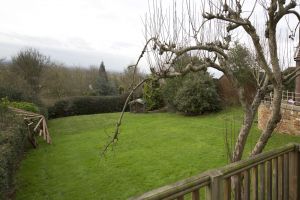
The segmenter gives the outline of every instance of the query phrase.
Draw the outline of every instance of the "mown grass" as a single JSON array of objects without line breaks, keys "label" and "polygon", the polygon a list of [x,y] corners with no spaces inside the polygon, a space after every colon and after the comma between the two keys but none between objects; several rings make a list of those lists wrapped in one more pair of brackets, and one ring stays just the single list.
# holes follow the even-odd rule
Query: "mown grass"
[{"label": "mown grass", "polygon": [[[53,138],[53,145],[48,145],[41,142],[39,149],[29,151],[22,162],[17,177],[17,188],[16,199],[28,200],[37,199],[71,199],[98,199],[109,200],[124,199],[205,171],[209,169],[218,167],[227,163],[227,156],[224,145],[224,136],[227,130],[230,139],[238,129],[238,122],[232,123],[232,118],[240,120],[241,112],[240,108],[231,108],[218,113],[195,117],[186,117],[176,114],[165,113],[147,114],[126,114],[121,130],[122,134],[116,147],[107,154],[105,158],[100,158],[101,147],[107,142],[107,135],[111,133],[119,113],[69,117],[49,121],[50,132]],[[267,149],[273,148],[291,142],[300,142],[300,137],[290,136],[279,134],[274,134],[269,143]],[[259,134],[258,128],[253,128],[246,150],[246,156]]]}]

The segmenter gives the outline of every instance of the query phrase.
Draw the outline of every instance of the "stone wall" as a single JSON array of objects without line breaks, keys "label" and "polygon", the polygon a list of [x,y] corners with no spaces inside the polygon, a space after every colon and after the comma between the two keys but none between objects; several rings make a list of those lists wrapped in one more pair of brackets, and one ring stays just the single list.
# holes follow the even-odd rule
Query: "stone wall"
[{"label": "stone wall", "polygon": [[[278,124],[275,130],[276,132],[285,133],[291,135],[299,135],[300,137],[300,110],[296,109],[284,108],[285,109],[281,109],[282,118],[280,122]],[[261,103],[258,110],[258,128],[262,130],[266,125],[268,120],[271,113],[271,107],[267,104]]]}]

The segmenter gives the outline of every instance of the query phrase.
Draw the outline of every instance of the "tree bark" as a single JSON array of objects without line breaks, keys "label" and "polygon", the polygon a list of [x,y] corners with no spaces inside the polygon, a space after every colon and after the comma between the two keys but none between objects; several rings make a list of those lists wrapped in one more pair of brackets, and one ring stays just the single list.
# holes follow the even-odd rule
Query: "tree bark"
[{"label": "tree bark", "polygon": [[272,104],[272,112],[267,124],[266,128],[263,131],[261,135],[251,153],[251,157],[252,156],[256,155],[262,152],[273,132],[277,125],[277,124],[281,119],[281,111],[280,113],[281,107],[282,89],[281,85],[279,88],[274,89],[274,100]]},{"label": "tree bark", "polygon": [[262,90],[258,89],[254,98],[252,105],[249,105],[244,108],[244,116],[243,123],[240,129],[238,137],[235,144],[235,148],[232,154],[232,162],[235,162],[241,160],[244,150],[246,142],[255,118],[256,113],[262,99],[264,98],[265,94],[265,90]]}]

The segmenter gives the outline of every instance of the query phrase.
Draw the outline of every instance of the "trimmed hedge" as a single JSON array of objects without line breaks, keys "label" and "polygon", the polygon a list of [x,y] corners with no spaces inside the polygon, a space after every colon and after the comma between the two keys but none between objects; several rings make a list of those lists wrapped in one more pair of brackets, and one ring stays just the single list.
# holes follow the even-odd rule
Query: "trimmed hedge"
[{"label": "trimmed hedge", "polygon": [[55,103],[54,106],[48,108],[48,114],[49,118],[54,118],[70,116],[77,115],[92,114],[103,113],[118,112],[122,111],[123,106],[126,100],[127,95],[123,95],[121,96],[91,96],[73,97],[61,100]]},{"label": "trimmed hedge", "polygon": [[11,113],[2,106],[0,106],[0,199],[8,199],[10,194],[13,192],[14,178],[15,171],[17,167],[22,155],[27,142],[27,134],[26,129],[22,121],[22,119],[18,119],[15,115]]},{"label": "trimmed hedge", "polygon": [[27,99],[25,100],[29,100],[24,97],[25,96],[22,91],[19,90],[14,88],[9,88],[0,86],[0,99],[2,98],[6,98],[6,96],[9,100],[16,101],[21,101]]}]

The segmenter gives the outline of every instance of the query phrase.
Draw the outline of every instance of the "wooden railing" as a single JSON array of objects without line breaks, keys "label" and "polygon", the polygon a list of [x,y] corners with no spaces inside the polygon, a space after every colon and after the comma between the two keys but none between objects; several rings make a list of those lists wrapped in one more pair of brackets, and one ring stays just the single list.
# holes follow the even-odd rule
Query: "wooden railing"
[{"label": "wooden railing", "polygon": [[[197,200],[201,199],[216,200],[223,200],[233,199],[237,200],[242,199],[248,200],[249,199],[288,200],[300,200],[300,179],[299,175],[300,171],[300,144],[289,144],[282,147],[256,156],[249,159],[227,165],[227,166],[214,170],[208,171],[201,174],[149,192],[137,197],[129,198],[132,200],[145,200],[174,199],[181,200],[188,199]],[[205,192],[205,195],[199,195]]]}]

